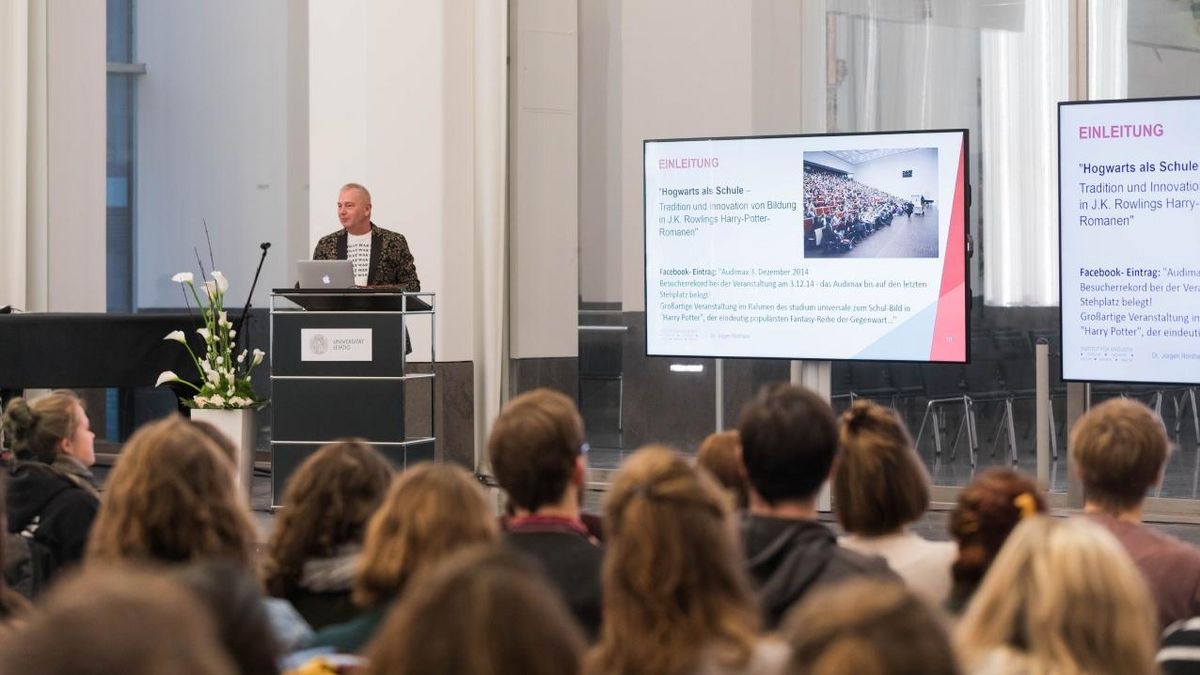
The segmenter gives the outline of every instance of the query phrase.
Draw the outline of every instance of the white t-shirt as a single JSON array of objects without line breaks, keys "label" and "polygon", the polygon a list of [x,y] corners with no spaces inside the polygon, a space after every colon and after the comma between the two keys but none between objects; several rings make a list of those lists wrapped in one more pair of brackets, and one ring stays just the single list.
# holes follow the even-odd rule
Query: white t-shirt
[{"label": "white t-shirt", "polygon": [[358,287],[367,285],[369,273],[372,233],[368,233],[361,235],[348,234],[347,247],[347,259],[352,262],[354,273],[354,282]]},{"label": "white t-shirt", "polygon": [[869,555],[882,556],[891,568],[903,579],[914,592],[936,607],[945,601],[950,589],[952,580],[951,567],[957,556],[957,547],[954,542],[926,540],[906,530],[900,533],[873,537],[849,535],[839,538],[839,544],[850,550]]}]

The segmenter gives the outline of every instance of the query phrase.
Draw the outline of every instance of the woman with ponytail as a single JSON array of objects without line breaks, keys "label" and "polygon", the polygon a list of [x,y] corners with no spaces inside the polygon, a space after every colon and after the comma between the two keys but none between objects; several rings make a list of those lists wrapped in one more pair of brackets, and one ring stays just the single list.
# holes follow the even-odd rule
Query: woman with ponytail
[{"label": "woman with ponytail", "polygon": [[47,579],[62,568],[81,560],[89,532],[99,506],[99,496],[89,469],[94,462],[94,436],[81,400],[70,390],[58,390],[32,402],[20,397],[13,399],[5,409],[2,423],[6,448],[15,455],[9,476],[8,513],[8,531],[20,534],[31,541],[31,548],[48,551],[49,559],[39,574]]},{"label": "woman with ponytail", "polygon": [[950,566],[955,556],[954,543],[929,541],[906,529],[926,512],[929,501],[929,480],[923,465],[915,453],[907,431],[893,410],[867,401],[858,401],[842,414],[839,423],[840,456],[833,473],[832,482],[838,520],[848,534],[838,543],[861,553],[881,556],[915,593],[936,607],[946,599],[951,583]]}]

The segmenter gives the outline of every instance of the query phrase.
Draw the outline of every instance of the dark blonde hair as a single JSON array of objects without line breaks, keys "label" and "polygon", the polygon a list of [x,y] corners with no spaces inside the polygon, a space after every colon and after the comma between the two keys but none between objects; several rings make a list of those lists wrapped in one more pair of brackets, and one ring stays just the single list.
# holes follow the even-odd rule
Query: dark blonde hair
[{"label": "dark blonde hair", "polygon": [[585,646],[583,635],[558,594],[546,585],[538,569],[520,554],[501,546],[475,546],[454,555],[437,569],[423,575],[391,612],[366,650],[368,665],[366,674],[424,675],[430,673],[454,673],[464,675],[570,675],[579,671]]},{"label": "dark blonde hair", "polygon": [[587,658],[587,673],[614,675],[638,673],[675,674],[695,669],[702,652],[714,655],[724,666],[743,667],[752,655],[759,621],[737,547],[727,498],[708,475],[691,467],[679,454],[659,445],[641,449],[625,462],[614,481],[605,509],[606,553],[603,568],[604,619],[598,644]]},{"label": "dark blonde hair", "polygon": [[850,533],[872,536],[892,533],[921,517],[929,505],[929,479],[924,467],[914,452],[907,431],[893,410],[867,401],[857,401],[840,416],[839,423],[840,457],[833,470],[832,487],[838,521]]},{"label": "dark blonde hair", "polygon": [[1058,520],[1042,515],[1023,520],[1008,539],[959,624],[956,637],[966,665],[974,667],[1000,650],[1008,650],[1016,661],[1024,663],[1022,672],[1076,675],[1150,675],[1158,672],[1155,662],[1159,628],[1153,600],[1140,573],[1121,544],[1102,526],[1081,518]]},{"label": "dark blonde hair", "polygon": [[488,454],[497,480],[515,506],[534,512],[543,506],[556,504],[562,497],[571,479],[584,442],[584,429],[582,419],[573,401],[562,393],[546,388],[540,388],[520,395],[504,406],[494,424],[487,443]]},{"label": "dark blonde hair", "polygon": [[25,628],[0,646],[0,673],[37,673],[41,675],[74,675],[78,673],[119,673],[131,675],[234,675],[234,665],[220,645],[212,619],[203,604],[176,583],[163,575],[119,566],[88,570],[57,583],[43,600]]},{"label": "dark blonde hair", "polygon": [[471,474],[459,466],[447,464],[422,463],[402,473],[394,480],[381,505],[369,522],[365,538],[362,564],[354,580],[353,599],[361,607],[375,607],[400,594],[413,576],[468,545],[498,541],[497,521],[481,487]]},{"label": "dark blonde hair", "polygon": [[1110,512],[1120,512],[1134,508],[1142,502],[1149,488],[1156,483],[1168,455],[1169,441],[1161,420],[1148,406],[1135,400],[1114,398],[1093,407],[1078,420],[1070,435],[1070,459],[1083,484],[1085,499]]},{"label": "dark blonde hair", "polygon": [[107,482],[108,490],[91,532],[87,553],[88,562],[140,561],[150,563],[182,563],[204,558],[230,558],[251,567],[256,531],[250,519],[248,506],[231,479],[232,465],[210,439],[183,418],[174,416],[142,426],[126,443]]},{"label": "dark blonde hair", "polygon": [[953,610],[961,609],[974,592],[1011,532],[1022,519],[1046,511],[1046,504],[1034,481],[1026,475],[1009,469],[993,468],[979,475],[961,491],[949,523],[950,534],[958,546],[958,555],[951,568],[953,584],[948,602]]},{"label": "dark blonde hair", "polygon": [[361,544],[368,521],[381,502],[393,478],[393,469],[386,459],[365,440],[348,439],[325,445],[303,462],[288,481],[282,500],[282,508],[268,547],[265,568],[265,581],[268,592],[279,597],[285,596],[300,579],[306,560],[336,555],[338,547],[348,544]]},{"label": "dark blonde hair", "polygon": [[81,422],[76,411],[83,408],[83,401],[73,391],[60,389],[32,402],[22,397],[13,398],[5,408],[2,425],[7,447],[11,449],[15,457],[20,460],[36,460],[48,464],[53,463],[60,451],[62,440],[71,438]]},{"label": "dark blonde hair", "polygon": [[696,464],[711,474],[732,496],[737,508],[745,508],[748,503],[748,486],[739,455],[741,445],[738,431],[734,429],[711,434],[705,438],[699,446],[696,458]]},{"label": "dark blonde hair", "polygon": [[792,647],[791,662],[787,672],[793,675],[954,675],[959,671],[950,639],[937,615],[904,585],[893,581],[860,578],[815,590],[787,615],[782,632]]}]

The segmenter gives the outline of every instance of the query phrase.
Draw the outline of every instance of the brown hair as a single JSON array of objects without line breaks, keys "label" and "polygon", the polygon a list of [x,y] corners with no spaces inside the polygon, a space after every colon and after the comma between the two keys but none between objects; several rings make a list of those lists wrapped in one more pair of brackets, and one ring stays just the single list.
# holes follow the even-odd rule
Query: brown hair
[{"label": "brown hair", "polygon": [[929,499],[929,479],[924,467],[914,452],[907,431],[893,410],[867,401],[857,401],[841,415],[839,422],[840,458],[833,471],[832,488],[838,521],[848,532],[869,536],[889,534],[918,519],[927,510]]},{"label": "brown hair", "polygon": [[791,675],[902,675],[913,673],[928,675],[955,675],[959,670],[949,637],[935,613],[904,585],[892,581],[858,578],[836,585],[816,589],[789,613],[782,630],[792,649],[791,661],[787,672]]},{"label": "brown hair", "polygon": [[559,392],[542,387],[513,398],[501,411],[488,438],[488,453],[497,480],[515,506],[533,512],[546,505],[552,505],[561,500],[572,476],[584,442],[584,427],[579,412],[571,399]]},{"label": "brown hair", "polygon": [[638,673],[682,673],[696,667],[702,651],[716,656],[725,665],[742,668],[752,656],[759,621],[737,547],[727,499],[707,473],[694,469],[676,453],[660,445],[641,449],[626,461],[616,477],[605,508],[607,550],[603,564],[604,619],[598,644],[587,658],[587,672],[610,675]]},{"label": "brown hair", "polygon": [[422,463],[404,472],[395,479],[379,508],[368,523],[361,566],[356,576],[353,597],[358,606],[374,607],[398,595],[413,576],[467,545],[498,540],[496,518],[481,487],[470,473],[457,465]]},{"label": "brown hair", "polygon": [[742,456],[749,482],[755,492],[769,504],[785,500],[813,499],[829,475],[837,449],[836,423],[831,408],[820,396],[808,389],[785,383],[778,383],[764,388],[757,396],[743,407],[738,427],[742,445]]},{"label": "brown hair", "polygon": [[42,675],[74,675],[78,673],[120,673],[132,675],[234,675],[234,666],[218,642],[214,624],[204,607],[182,587],[159,574],[118,567],[89,570],[58,583],[48,594],[21,633],[5,641],[0,651],[0,673],[38,673]]},{"label": "brown hair", "polygon": [[970,667],[1001,653],[1020,666],[1020,672],[1074,675],[1147,675],[1156,674],[1155,653],[1158,643],[1158,625],[1153,601],[1141,574],[1119,542],[1102,526],[1081,518],[1058,520],[1041,515],[1024,520],[1012,533],[980,587],[958,627],[957,638],[964,659]]},{"label": "brown hair", "polygon": [[1025,475],[1009,469],[993,468],[981,474],[961,491],[949,523],[950,534],[958,546],[958,556],[951,568],[953,583],[948,602],[952,610],[961,610],[974,592],[1014,527],[1025,517],[1046,511],[1046,504],[1034,481]]},{"label": "brown hair", "polygon": [[280,514],[268,546],[264,580],[269,593],[283,598],[300,579],[306,560],[335,556],[339,547],[348,544],[361,544],[368,521],[380,504],[392,481],[393,471],[387,460],[365,440],[349,439],[325,445],[303,462],[289,480],[284,492]]},{"label": "brown hair", "polygon": [[1130,510],[1142,502],[1149,488],[1156,483],[1168,455],[1169,440],[1160,418],[1143,403],[1131,399],[1113,398],[1093,407],[1078,420],[1070,435],[1070,459],[1084,486],[1085,499],[1111,513]]},{"label": "brown hair", "polygon": [[227,557],[251,567],[256,533],[244,497],[240,496],[230,477],[232,464],[202,432],[177,415],[143,426],[127,441],[107,482],[108,490],[89,537],[87,561],[113,562],[123,560],[180,564],[203,558]]},{"label": "brown hair", "polygon": [[745,508],[748,503],[748,486],[739,454],[741,445],[738,431],[734,429],[711,434],[704,439],[699,447],[696,458],[696,464],[707,471],[732,495],[736,508]]},{"label": "brown hair", "polygon": [[559,595],[547,586],[539,571],[519,553],[500,546],[477,546],[457,554],[421,579],[391,611],[367,649],[367,674],[423,675],[429,673],[456,673],[464,675],[570,675],[579,671],[586,642]]},{"label": "brown hair", "polygon": [[83,401],[73,391],[60,389],[32,402],[22,397],[13,398],[5,408],[2,425],[7,447],[11,449],[15,457],[20,460],[34,460],[49,464],[54,462],[64,440],[72,437],[81,421],[75,411],[83,407]]}]

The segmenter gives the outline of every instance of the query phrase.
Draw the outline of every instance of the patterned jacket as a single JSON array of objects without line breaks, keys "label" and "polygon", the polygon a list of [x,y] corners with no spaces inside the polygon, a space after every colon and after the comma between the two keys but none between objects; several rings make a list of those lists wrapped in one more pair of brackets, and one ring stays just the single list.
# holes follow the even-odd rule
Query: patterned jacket
[{"label": "patterned jacket", "polygon": [[[404,292],[418,292],[421,288],[415,267],[414,260],[404,235],[371,224],[371,250],[370,263],[367,286],[397,287]],[[313,260],[347,259],[347,231],[343,229],[319,239],[313,253]]]}]

